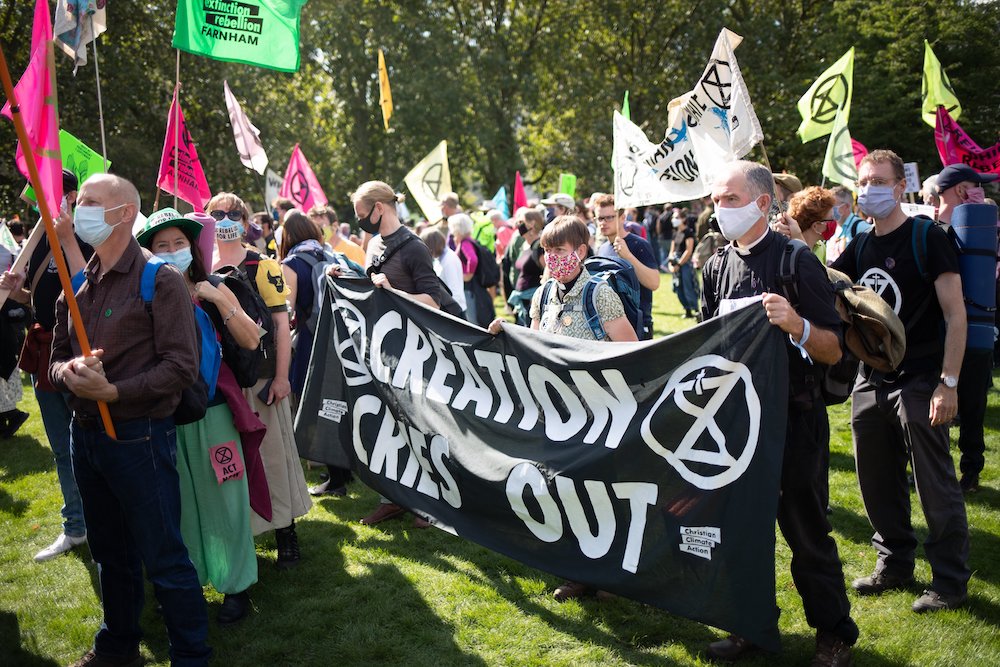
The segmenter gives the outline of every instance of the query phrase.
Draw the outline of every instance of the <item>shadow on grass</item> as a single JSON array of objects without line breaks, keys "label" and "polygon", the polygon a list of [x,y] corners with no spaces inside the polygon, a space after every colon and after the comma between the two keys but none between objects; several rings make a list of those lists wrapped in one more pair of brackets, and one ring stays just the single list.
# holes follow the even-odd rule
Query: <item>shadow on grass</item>
[{"label": "shadow on grass", "polygon": [[[4,471],[0,476],[0,482],[11,482],[23,476],[54,470],[53,454],[47,445],[40,442],[31,435],[17,435],[0,446],[0,470]],[[0,488],[0,511],[19,517],[23,516],[30,506],[29,502],[19,498],[15,498]]]},{"label": "shadow on grass", "polygon": [[1000,511],[1000,492],[996,489],[981,485],[978,491],[971,493],[965,495],[965,501],[968,506],[974,506],[981,507],[989,511]]},{"label": "shadow on grass", "polygon": [[838,451],[830,451],[830,469],[854,474],[856,470],[854,458],[852,454],[848,452]]},{"label": "shadow on grass", "polygon": [[23,645],[18,620],[15,614],[0,610],[0,647],[2,647],[2,661],[8,665],[17,665],[21,667],[41,667],[58,666],[57,661],[39,656],[37,647],[33,646],[27,647]]}]

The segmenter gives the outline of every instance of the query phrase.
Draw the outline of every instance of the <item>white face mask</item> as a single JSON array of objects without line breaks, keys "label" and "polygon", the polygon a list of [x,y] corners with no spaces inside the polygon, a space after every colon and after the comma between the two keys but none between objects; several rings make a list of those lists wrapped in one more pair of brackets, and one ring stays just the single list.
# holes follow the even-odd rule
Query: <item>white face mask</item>
[{"label": "white face mask", "polygon": [[747,233],[754,224],[762,218],[763,214],[755,199],[745,206],[737,208],[729,208],[717,206],[715,211],[717,220],[722,234],[729,241],[737,240]]}]

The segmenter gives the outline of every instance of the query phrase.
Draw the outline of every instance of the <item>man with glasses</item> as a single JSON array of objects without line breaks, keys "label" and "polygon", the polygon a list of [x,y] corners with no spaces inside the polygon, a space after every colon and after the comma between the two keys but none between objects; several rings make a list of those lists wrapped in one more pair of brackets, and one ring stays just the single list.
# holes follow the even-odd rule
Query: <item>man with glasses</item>
[{"label": "man with glasses", "polygon": [[660,283],[659,268],[649,242],[637,235],[626,231],[624,224],[624,212],[616,210],[613,194],[599,194],[592,202],[600,233],[608,239],[595,251],[598,256],[609,257],[619,257],[632,265],[640,284],[640,305],[643,315],[643,330],[640,336],[641,341],[652,339],[653,331],[651,310],[652,306],[652,291],[658,288]]},{"label": "man with glasses", "polygon": [[[852,397],[852,427],[859,485],[866,510],[875,532],[872,541],[878,555],[874,574],[854,580],[853,587],[861,595],[874,595],[912,585],[917,540],[911,523],[907,466],[908,462],[929,530],[923,546],[932,571],[931,585],[911,606],[916,613],[959,607],[967,598],[969,539],[965,506],[949,450],[948,427],[957,410],[957,389],[966,340],[966,317],[957,257],[943,229],[907,216],[899,206],[906,186],[902,159],[890,150],[875,150],[862,160],[859,170],[859,206],[863,214],[874,219],[874,230],[857,236],[832,266],[879,293],[893,308],[905,325],[907,343],[905,357],[897,371],[884,375],[863,364]],[[923,232],[927,224],[923,276],[913,250]]]}]

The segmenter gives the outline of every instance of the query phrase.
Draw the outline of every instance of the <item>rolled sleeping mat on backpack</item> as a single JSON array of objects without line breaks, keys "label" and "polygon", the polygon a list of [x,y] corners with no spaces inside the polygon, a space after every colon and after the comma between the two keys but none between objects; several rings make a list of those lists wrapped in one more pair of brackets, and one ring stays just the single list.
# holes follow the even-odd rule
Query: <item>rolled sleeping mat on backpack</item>
[{"label": "rolled sleeping mat on backpack", "polygon": [[951,225],[957,239],[959,248],[959,262],[968,320],[967,349],[993,350],[996,304],[997,208],[989,204],[964,204],[957,206],[952,215]]}]

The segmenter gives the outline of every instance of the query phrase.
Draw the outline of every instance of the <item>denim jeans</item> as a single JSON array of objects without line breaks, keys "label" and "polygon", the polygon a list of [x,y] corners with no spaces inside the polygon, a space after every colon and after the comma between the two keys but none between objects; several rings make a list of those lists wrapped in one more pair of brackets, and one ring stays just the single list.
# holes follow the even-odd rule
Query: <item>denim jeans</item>
[{"label": "denim jeans", "polygon": [[680,266],[678,272],[674,274],[673,283],[673,287],[682,306],[687,311],[698,312],[699,308],[698,303],[698,288],[695,279],[694,271],[690,261]]},{"label": "denim jeans", "polygon": [[57,475],[64,502],[61,512],[63,519],[63,532],[69,537],[82,537],[86,531],[80,494],[74,477],[70,447],[70,426],[72,414],[67,402],[66,395],[62,393],[35,389],[35,394],[47,438],[54,455]]},{"label": "denim jeans", "polygon": [[176,468],[176,436],[173,418],[128,420],[114,423],[118,440],[111,439],[99,424],[85,424],[73,419],[71,436],[74,471],[82,499],[91,552],[98,566],[105,621],[96,635],[94,649],[99,655],[124,657],[135,654],[142,634],[139,621],[144,602],[143,565],[161,606],[169,638],[171,664],[175,667],[205,666],[212,651],[207,645],[207,607],[198,578],[180,534],[180,500],[178,474]]}]

